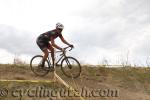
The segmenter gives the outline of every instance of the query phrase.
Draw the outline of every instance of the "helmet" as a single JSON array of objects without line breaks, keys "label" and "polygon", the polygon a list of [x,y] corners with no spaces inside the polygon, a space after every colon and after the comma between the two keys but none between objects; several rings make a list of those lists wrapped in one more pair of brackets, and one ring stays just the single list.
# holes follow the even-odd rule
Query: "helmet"
[{"label": "helmet", "polygon": [[57,23],[56,26],[56,28],[61,29],[65,28],[64,27],[63,24],[59,23]]}]

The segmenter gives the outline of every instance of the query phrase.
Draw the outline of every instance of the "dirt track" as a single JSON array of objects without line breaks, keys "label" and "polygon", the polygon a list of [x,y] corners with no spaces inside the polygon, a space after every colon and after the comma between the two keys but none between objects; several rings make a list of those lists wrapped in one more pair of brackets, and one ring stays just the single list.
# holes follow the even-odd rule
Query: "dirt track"
[{"label": "dirt track", "polygon": [[[87,97],[84,99],[89,100],[133,100],[150,100],[150,70],[145,68],[131,68],[127,69],[119,68],[109,68],[97,67],[93,68],[85,66],[83,66],[82,74],[80,78],[73,80],[66,77],[60,73],[58,73],[59,76],[69,84],[73,86],[74,88],[79,89],[87,87],[85,88],[89,89],[103,89],[101,90],[110,89],[114,89],[118,91],[118,97]],[[0,79],[11,80],[51,80],[53,79],[53,75],[54,74],[50,73],[44,77],[39,77],[37,76],[30,70],[29,66],[25,66],[7,65],[0,65]],[[40,100],[44,100],[42,99],[37,99]],[[69,99],[67,100],[71,100],[73,99]],[[30,99],[33,100],[35,99]]]}]

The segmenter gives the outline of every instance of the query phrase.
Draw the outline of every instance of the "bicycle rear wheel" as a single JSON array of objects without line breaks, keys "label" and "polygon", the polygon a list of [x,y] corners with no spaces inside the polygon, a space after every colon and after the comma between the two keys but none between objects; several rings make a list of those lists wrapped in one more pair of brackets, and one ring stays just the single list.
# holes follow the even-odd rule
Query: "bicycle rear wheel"
[{"label": "bicycle rear wheel", "polygon": [[30,62],[30,67],[31,69],[36,75],[41,76],[45,76],[47,74],[49,74],[47,73],[51,70],[49,70],[50,68],[49,64],[47,60],[45,62],[45,66],[43,67],[40,66],[41,60],[42,62],[43,56],[41,55],[37,55],[33,57]]},{"label": "bicycle rear wheel", "polygon": [[66,57],[62,60],[61,65],[61,69],[65,76],[66,76],[70,78],[76,78],[80,76],[81,72],[81,66],[77,59],[76,59],[72,57]]}]

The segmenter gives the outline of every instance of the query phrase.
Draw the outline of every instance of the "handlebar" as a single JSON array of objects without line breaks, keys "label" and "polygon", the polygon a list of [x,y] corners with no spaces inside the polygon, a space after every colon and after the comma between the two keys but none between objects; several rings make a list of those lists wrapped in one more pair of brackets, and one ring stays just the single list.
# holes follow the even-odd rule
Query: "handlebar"
[{"label": "handlebar", "polygon": [[[65,51],[67,50],[65,49],[71,48],[69,50],[70,52],[73,48],[74,47],[66,46],[68,47],[64,47]],[[59,51],[55,51],[58,52],[63,52],[61,50],[57,50]],[[50,51],[49,53],[51,53]]]},{"label": "handlebar", "polygon": [[65,49],[70,48],[69,51],[70,51],[74,48],[72,47],[68,46],[63,49],[67,50]]}]

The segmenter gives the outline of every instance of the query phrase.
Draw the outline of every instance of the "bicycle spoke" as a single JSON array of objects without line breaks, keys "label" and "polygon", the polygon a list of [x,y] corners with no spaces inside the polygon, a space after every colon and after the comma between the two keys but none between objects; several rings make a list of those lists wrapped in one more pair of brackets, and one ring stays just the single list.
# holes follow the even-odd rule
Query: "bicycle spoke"
[{"label": "bicycle spoke", "polygon": [[70,57],[66,57],[62,62],[62,67],[61,67],[64,74],[69,77],[75,78],[79,76],[81,72],[81,67],[78,61],[74,58]]},{"label": "bicycle spoke", "polygon": [[31,69],[36,75],[43,76],[47,74],[48,74],[49,70],[48,71],[49,66],[47,61],[45,61],[45,65],[42,67],[40,64],[41,61],[43,57],[39,55],[36,56],[31,59],[30,65]]}]

